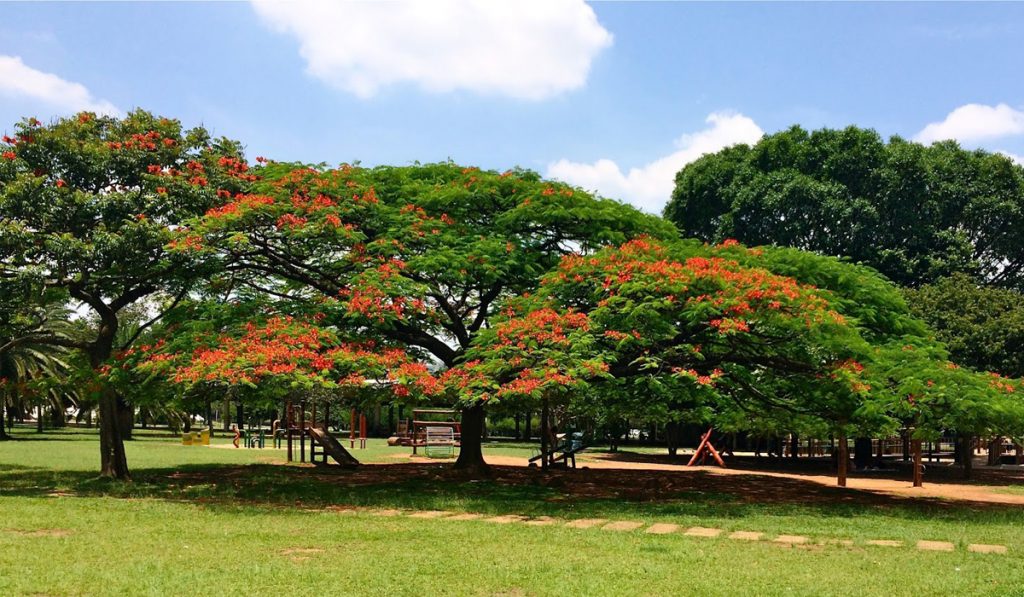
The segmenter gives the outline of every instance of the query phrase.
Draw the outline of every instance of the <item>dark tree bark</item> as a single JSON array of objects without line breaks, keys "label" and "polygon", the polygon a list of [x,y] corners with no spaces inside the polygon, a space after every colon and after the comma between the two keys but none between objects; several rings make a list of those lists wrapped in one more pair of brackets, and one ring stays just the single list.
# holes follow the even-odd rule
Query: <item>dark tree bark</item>
[{"label": "dark tree bark", "polygon": [[[120,397],[108,386],[104,385],[101,391],[99,401],[100,433],[101,463],[101,476],[125,480],[130,480],[121,429]],[[88,351],[90,363],[94,370],[99,370],[111,355],[113,348],[113,342],[117,329],[117,318],[109,319],[100,323],[100,329],[97,338]]]},{"label": "dark tree bark", "polygon": [[533,413],[529,409],[526,413],[525,417],[524,434],[523,439],[529,442],[532,438],[532,423]]},{"label": "dark tree bark", "polygon": [[997,466],[1001,463],[1002,451],[1002,437],[996,437],[989,441],[988,452],[988,457],[987,462],[988,466]]},{"label": "dark tree bark", "polygon": [[673,458],[677,456],[679,444],[679,424],[675,421],[671,421],[666,424],[666,428],[665,432],[668,451],[669,456]]},{"label": "dark tree bark", "polygon": [[0,441],[9,439],[9,436],[7,432],[7,406],[0,400]]},{"label": "dark tree bark", "polygon": [[133,429],[134,425],[134,408],[119,394],[117,395],[118,411],[118,422],[122,439],[128,441],[132,440]]},{"label": "dark tree bark", "polygon": [[463,409],[461,415],[461,445],[458,458],[453,468],[463,471],[470,476],[484,476],[490,474],[490,468],[484,460],[482,452],[482,438],[484,426],[485,411],[482,403]]},{"label": "dark tree bark", "polygon": [[793,433],[790,438],[790,457],[797,460],[799,451],[799,438],[797,434]]},{"label": "dark tree bark", "polygon": [[545,398],[542,403],[541,420],[541,454],[542,470],[547,471],[549,464],[548,450],[550,449],[549,434],[550,436],[549,405],[547,398]]},{"label": "dark tree bark", "polygon": [[973,465],[973,455],[972,436],[968,435],[961,435],[959,445],[961,465],[964,479],[970,479],[972,475]]},{"label": "dark tree bark", "polygon": [[514,416],[514,439],[518,440],[521,439],[521,426],[520,428],[521,420],[521,415],[517,412]]},{"label": "dark tree bark", "polygon": [[37,406],[36,427],[37,433],[42,433],[44,428],[43,423],[44,411],[42,405]]}]

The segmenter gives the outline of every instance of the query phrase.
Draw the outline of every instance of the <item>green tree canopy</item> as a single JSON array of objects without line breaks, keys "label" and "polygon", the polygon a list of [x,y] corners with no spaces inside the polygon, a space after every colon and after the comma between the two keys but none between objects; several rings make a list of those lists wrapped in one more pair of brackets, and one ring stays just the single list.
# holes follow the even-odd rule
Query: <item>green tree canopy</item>
[{"label": "green tree canopy", "polygon": [[[81,303],[99,320],[91,337],[62,343],[82,350],[95,370],[109,366],[122,311],[143,298],[162,292],[183,294],[201,271],[192,251],[179,250],[193,240],[180,229],[187,218],[201,214],[241,189],[251,180],[237,144],[227,140],[215,140],[203,129],[184,130],[178,121],[157,117],[140,110],[119,118],[84,113],[45,125],[29,118],[16,125],[16,136],[2,138],[0,165],[0,276],[9,282],[37,287],[56,301]],[[117,419],[125,407],[108,387],[100,399],[101,437],[101,473],[122,478],[129,476]]]},{"label": "green tree canopy", "polygon": [[872,266],[900,285],[915,287],[959,271],[987,285],[1024,289],[1024,170],[1002,155],[979,150],[970,152],[949,141],[926,146],[894,137],[887,144],[874,131],[850,127],[840,130],[823,129],[809,133],[798,126],[766,137],[753,146],[738,145],[704,157],[684,167],[676,176],[676,187],[664,214],[688,236],[715,243],[732,237],[748,245],[788,246],[851,259]]},{"label": "green tree canopy", "polygon": [[981,286],[965,275],[957,274],[916,289],[908,289],[906,293],[912,312],[927,323],[941,341],[947,345],[954,362],[980,370],[993,371],[1011,377],[1024,377],[1024,297],[1019,291]]}]

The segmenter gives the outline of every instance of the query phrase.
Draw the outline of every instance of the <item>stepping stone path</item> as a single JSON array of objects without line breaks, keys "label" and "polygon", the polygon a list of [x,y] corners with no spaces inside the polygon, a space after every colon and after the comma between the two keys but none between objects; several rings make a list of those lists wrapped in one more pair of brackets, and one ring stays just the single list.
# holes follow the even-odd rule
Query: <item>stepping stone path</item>
[{"label": "stepping stone path", "polygon": [[928,551],[937,551],[952,552],[955,548],[954,544],[950,542],[938,541],[921,540],[917,542],[917,549]]},{"label": "stepping stone path", "polygon": [[644,526],[644,523],[635,521],[617,521],[604,526],[601,530],[610,531],[632,531]]},{"label": "stepping stone path", "polygon": [[418,511],[410,514],[409,515],[410,518],[420,518],[424,519],[439,518],[448,516],[451,513],[443,511]]},{"label": "stepping stone path", "polygon": [[501,524],[509,524],[525,520],[525,517],[517,515],[504,515],[485,519],[486,522],[489,522]]},{"label": "stepping stone path", "polygon": [[602,525],[608,521],[605,519],[578,519],[569,522],[565,526],[568,528],[584,529]]},{"label": "stepping stone path", "polygon": [[688,536],[712,538],[718,536],[722,533],[721,529],[698,527],[692,527],[685,532],[684,534]]},{"label": "stepping stone path", "polygon": [[646,531],[646,533],[653,534],[669,534],[677,532],[680,528],[679,525],[668,523],[654,523]]},{"label": "stepping stone path", "polygon": [[[456,521],[467,521],[478,520],[500,524],[522,523],[531,526],[541,526],[562,525],[563,521],[549,516],[530,517],[512,514],[490,517],[477,513],[454,513],[446,511],[405,511],[394,509],[365,509],[353,507],[333,509],[336,514],[347,514],[362,511],[375,516],[390,517],[405,516],[418,519],[440,519]],[[611,521],[600,518],[586,518],[565,521],[564,528],[585,529],[598,527],[607,531],[629,532],[644,528],[647,524],[639,521]],[[929,540],[916,541],[916,548],[924,551],[953,552],[957,549],[953,542]],[[1008,546],[989,544],[969,544],[966,548],[968,552],[983,554],[1008,554]],[[644,530],[645,534],[663,535],[676,533],[681,529],[680,525],[671,523],[653,523]],[[692,537],[715,538],[723,534],[723,529],[704,527],[690,527],[682,534]],[[810,543],[809,537],[783,534],[774,538],[772,542],[784,545],[806,545]],[[731,540],[762,541],[765,533],[753,531],[733,531],[727,535]],[[905,547],[904,541],[883,539],[865,540],[864,545],[893,548]],[[817,544],[853,547],[854,541],[847,539],[820,539]]]},{"label": "stepping stone path", "polygon": [[1007,554],[1007,547],[1002,545],[978,544],[970,544],[967,548],[969,552],[989,554]]}]

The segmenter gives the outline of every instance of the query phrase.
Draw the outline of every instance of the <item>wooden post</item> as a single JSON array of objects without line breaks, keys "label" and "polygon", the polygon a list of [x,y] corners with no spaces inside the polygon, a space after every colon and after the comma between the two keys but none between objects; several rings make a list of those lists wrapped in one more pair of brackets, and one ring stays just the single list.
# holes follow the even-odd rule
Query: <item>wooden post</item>
[{"label": "wooden post", "polygon": [[922,445],[922,441],[918,439],[912,440],[913,460],[913,487],[923,487],[923,468]]},{"label": "wooden post", "polygon": [[304,400],[300,402],[300,410],[299,414],[300,418],[299,424],[300,446],[300,462],[305,463],[305,443],[306,427],[305,406],[305,402]]},{"label": "wooden post", "polygon": [[548,399],[544,398],[542,403],[541,426],[541,456],[542,470],[547,471],[549,466],[548,458],[549,440],[549,406]]},{"label": "wooden post", "polygon": [[844,431],[841,431],[838,436],[837,482],[840,487],[847,487],[848,452],[848,445],[847,438]]},{"label": "wooden post", "polygon": [[287,448],[287,462],[293,462],[293,446],[292,431],[294,420],[294,409],[291,401],[287,401],[286,404],[285,424],[286,428]]},{"label": "wooden post", "polygon": [[366,449],[367,425],[367,418],[365,414],[360,414],[360,431],[359,435],[360,439],[360,449]]}]

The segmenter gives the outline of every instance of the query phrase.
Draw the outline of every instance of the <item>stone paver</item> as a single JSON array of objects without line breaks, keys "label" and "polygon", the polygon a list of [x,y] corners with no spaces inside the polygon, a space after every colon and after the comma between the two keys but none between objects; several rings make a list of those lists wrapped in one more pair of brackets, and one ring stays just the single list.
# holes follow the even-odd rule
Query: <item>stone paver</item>
[{"label": "stone paver", "polygon": [[509,524],[523,521],[527,517],[516,515],[504,515],[483,519],[487,522],[502,524]]},{"label": "stone paver", "polygon": [[803,536],[787,535],[780,535],[773,540],[773,541],[777,543],[786,544],[804,544],[808,542],[808,538]]},{"label": "stone paver", "polygon": [[757,541],[763,537],[763,533],[759,532],[743,531],[734,531],[729,536],[730,539]]},{"label": "stone paver", "polygon": [[555,524],[557,521],[557,519],[551,517],[545,516],[541,516],[527,521],[524,523],[531,526],[545,526]]},{"label": "stone paver", "polygon": [[430,519],[444,517],[449,515],[449,512],[441,511],[417,511],[410,514],[409,515],[410,518]]},{"label": "stone paver", "polygon": [[607,519],[598,519],[579,519],[568,522],[565,526],[568,528],[584,529],[602,525],[607,522]]},{"label": "stone paver", "polygon": [[677,532],[680,528],[678,524],[664,523],[654,523],[646,531],[646,533],[653,534],[669,534]]},{"label": "stone paver", "polygon": [[456,514],[457,515],[446,518],[446,520],[459,521],[477,520],[483,517],[483,514],[469,513]]},{"label": "stone paver", "polygon": [[1002,545],[980,544],[972,544],[968,545],[968,552],[991,554],[1006,554],[1008,550],[1006,546]]},{"label": "stone paver", "polygon": [[949,542],[939,541],[921,540],[917,542],[917,549],[929,551],[941,551],[950,552],[954,551],[955,547],[953,543]]},{"label": "stone paver", "polygon": [[875,546],[888,547],[902,547],[904,542],[897,540],[880,540],[870,540],[866,541],[867,545]]},{"label": "stone paver", "polygon": [[684,534],[688,536],[712,538],[718,536],[722,533],[721,529],[701,527],[693,527],[686,530]]},{"label": "stone paver", "polygon": [[611,531],[632,531],[644,526],[644,522],[632,521],[616,521],[602,527],[602,530]]}]

